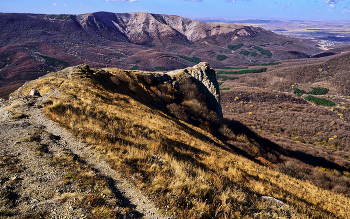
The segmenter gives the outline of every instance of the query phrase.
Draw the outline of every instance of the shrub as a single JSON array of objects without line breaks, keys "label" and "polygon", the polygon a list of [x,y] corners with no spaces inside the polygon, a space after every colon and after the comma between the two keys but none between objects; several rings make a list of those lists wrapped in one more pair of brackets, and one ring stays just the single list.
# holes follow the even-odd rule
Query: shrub
[{"label": "shrub", "polygon": [[254,57],[258,55],[257,54],[256,52],[251,52],[251,54],[250,55]]},{"label": "shrub", "polygon": [[241,43],[242,44],[233,45],[229,45],[228,47],[229,49],[234,51],[239,49],[243,46],[245,45]]},{"label": "shrub", "polygon": [[251,53],[250,52],[246,50],[242,50],[239,54],[241,54],[247,56]]},{"label": "shrub", "polygon": [[282,64],[279,62],[271,62],[269,63],[255,64],[248,65],[251,66],[270,66]]},{"label": "shrub", "polygon": [[181,55],[179,55],[179,57],[186,60],[197,64],[201,62],[201,60],[197,57],[193,56],[195,57],[189,57]]},{"label": "shrub", "polygon": [[218,68],[221,69],[248,69],[248,67],[220,67],[222,68]]},{"label": "shrub", "polygon": [[328,106],[334,106],[335,104],[335,103],[329,100],[322,98],[317,98],[313,96],[309,95],[309,96],[305,98],[305,100],[313,102],[317,105]]},{"label": "shrub", "polygon": [[166,67],[162,66],[157,66],[153,69],[156,71],[167,71],[168,69]]},{"label": "shrub", "polygon": [[135,65],[128,70],[137,70],[138,69],[137,65]]},{"label": "shrub", "polygon": [[296,88],[294,88],[293,93],[298,95],[299,94],[305,94],[306,92],[306,91]]},{"label": "shrub", "polygon": [[262,68],[258,69],[245,70],[237,71],[218,71],[217,74],[242,74],[253,73],[257,73],[266,72],[267,68]]},{"label": "shrub", "polygon": [[45,59],[46,63],[50,66],[58,66],[67,67],[68,65],[69,64],[65,61],[50,57],[43,55],[38,55],[42,58]]},{"label": "shrub", "polygon": [[270,66],[282,64],[279,62],[269,62],[271,63],[266,63],[260,65],[262,66]]},{"label": "shrub", "polygon": [[268,50],[266,50],[258,46],[254,46],[253,48],[260,52],[262,55],[267,55],[265,56],[271,57],[272,55],[272,53]]},{"label": "shrub", "polygon": [[220,90],[229,90],[231,88],[220,88]]},{"label": "shrub", "polygon": [[216,58],[218,61],[222,61],[228,58],[226,55],[217,55],[217,58]]},{"label": "shrub", "polygon": [[66,20],[70,20],[70,15],[62,14],[56,14],[58,15],[54,14],[50,15],[52,14],[48,15],[45,16],[51,19]]},{"label": "shrub", "polygon": [[329,89],[325,88],[313,88],[312,86],[312,91],[308,92],[308,94],[319,95],[323,95],[328,93]]}]

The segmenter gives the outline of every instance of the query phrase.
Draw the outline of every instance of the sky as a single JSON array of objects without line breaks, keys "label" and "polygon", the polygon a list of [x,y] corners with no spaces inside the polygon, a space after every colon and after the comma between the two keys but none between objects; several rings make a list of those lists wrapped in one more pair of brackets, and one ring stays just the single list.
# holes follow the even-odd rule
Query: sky
[{"label": "sky", "polygon": [[176,15],[194,19],[263,19],[286,20],[329,20],[334,21],[339,20],[350,21],[350,0],[254,0],[0,0],[0,12],[7,13],[29,13],[52,14],[79,14],[103,11],[118,13],[137,12],[145,12],[163,14]]}]

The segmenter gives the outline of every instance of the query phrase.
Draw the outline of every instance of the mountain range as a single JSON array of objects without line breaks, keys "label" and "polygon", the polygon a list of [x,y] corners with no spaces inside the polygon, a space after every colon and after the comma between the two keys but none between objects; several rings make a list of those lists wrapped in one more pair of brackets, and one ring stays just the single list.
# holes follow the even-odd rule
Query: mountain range
[{"label": "mountain range", "polygon": [[92,67],[116,67],[125,69],[154,70],[170,70],[188,67],[201,61],[205,61],[215,68],[248,64],[253,63],[264,63],[293,58],[305,58],[322,51],[311,42],[284,37],[262,28],[248,25],[220,23],[205,23],[177,16],[143,13],[121,13],[97,12],[88,14],[76,15],[15,14],[1,13],[0,18],[1,31],[0,36],[0,89],[1,97],[5,97],[28,80],[34,79],[49,72],[59,70],[66,67],[84,63]]}]

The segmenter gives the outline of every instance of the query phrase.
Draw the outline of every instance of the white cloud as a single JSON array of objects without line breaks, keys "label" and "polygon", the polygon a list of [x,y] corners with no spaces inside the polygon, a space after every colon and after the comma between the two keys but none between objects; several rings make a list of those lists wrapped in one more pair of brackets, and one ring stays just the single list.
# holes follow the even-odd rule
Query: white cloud
[{"label": "white cloud", "polygon": [[328,4],[336,4],[340,2],[341,1],[343,0],[327,0],[323,3]]},{"label": "white cloud", "polygon": [[345,6],[343,11],[341,12],[343,13],[347,12],[350,13],[350,11],[348,7],[346,6]]},{"label": "white cloud", "polygon": [[59,6],[59,4],[55,3],[52,4],[55,6]]},{"label": "white cloud", "polygon": [[343,0],[325,0],[324,4],[325,2],[325,4],[329,4],[329,7],[333,9],[334,7],[335,9],[335,5],[341,1]]},{"label": "white cloud", "polygon": [[287,8],[291,6],[291,4],[285,4],[280,7],[282,8]]}]

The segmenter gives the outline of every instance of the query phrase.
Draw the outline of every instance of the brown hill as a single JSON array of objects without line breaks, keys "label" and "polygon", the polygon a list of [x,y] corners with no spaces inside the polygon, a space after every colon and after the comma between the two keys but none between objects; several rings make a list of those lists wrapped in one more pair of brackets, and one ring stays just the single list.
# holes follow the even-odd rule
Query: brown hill
[{"label": "brown hill", "polygon": [[[213,70],[203,63],[195,67],[170,72],[164,74],[136,71],[128,71],[114,68],[90,69],[85,65],[68,68],[58,72],[48,74],[35,81],[28,82],[11,96],[10,100],[3,102],[4,110],[11,111],[13,119],[34,121],[38,116],[26,113],[28,107],[42,106],[47,116],[85,141],[92,152],[102,161],[106,161],[112,169],[116,170],[151,197],[164,214],[177,218],[269,218],[273,217],[292,218],[349,218],[348,178],[349,162],[340,157],[327,156],[321,153],[315,155],[306,150],[301,151],[286,147],[291,140],[282,145],[283,139],[277,142],[258,135],[259,131],[253,130],[239,122],[221,118],[218,114],[222,110],[215,110],[208,97],[213,96],[218,100],[217,86]],[[86,210],[87,217],[94,213],[108,216],[117,215],[115,203],[107,201],[114,197],[106,183],[94,188],[94,201],[99,200],[97,204],[85,203],[83,198],[93,182],[91,168],[70,169],[72,164],[63,160],[56,165],[66,165],[62,177],[70,188],[81,187],[80,192],[74,193],[70,197],[78,196],[73,203],[73,198],[62,199],[65,194],[51,192],[49,196],[42,196],[41,200],[59,200],[57,208],[72,203],[71,212],[75,212],[75,205]],[[12,195],[0,195],[6,206],[11,207],[12,213],[4,210],[6,214],[21,214],[24,210],[18,207],[14,197],[23,196],[22,187],[19,180],[16,187],[8,188]],[[275,100],[275,95],[265,95],[261,88],[253,98],[260,100],[259,95],[267,102],[266,106],[285,99],[294,104],[300,104],[310,111],[315,109],[305,101],[289,95],[281,95],[280,99]],[[227,99],[224,94],[223,102],[232,102],[244,117],[255,116],[242,111],[255,107],[235,104],[237,100]],[[28,97],[28,93],[33,88],[39,90],[43,97]],[[101,171],[98,182],[105,180],[107,171]],[[77,157],[73,153],[71,157],[83,164],[85,157]],[[37,137],[30,136],[31,143],[40,142]],[[9,164],[5,163],[0,167],[5,169],[7,177]],[[224,116],[231,117],[227,111],[232,108],[224,107]],[[319,182],[330,182],[330,187],[321,186]],[[337,181],[343,184],[333,189],[332,184]],[[54,153],[52,144],[46,146],[49,152]],[[322,170],[336,173],[339,175],[328,175]],[[35,214],[37,209],[33,208],[26,213]],[[4,177],[4,184],[8,185],[12,182]],[[30,202],[21,197],[21,204]],[[82,179],[88,179],[87,184],[81,183]],[[47,210],[46,215],[53,214],[52,210]],[[242,94],[241,98],[248,98],[248,95]],[[259,121],[256,115],[252,121]],[[258,105],[257,110],[265,111]],[[5,120],[6,124],[11,124],[9,120]],[[43,156],[49,156],[44,150]],[[24,104],[27,108],[21,109]]]},{"label": "brown hill", "polygon": [[0,25],[2,29],[0,35],[0,85],[1,97],[6,97],[8,91],[20,86],[24,81],[33,79],[52,71],[59,70],[65,67],[85,63],[93,67],[117,67],[126,69],[155,70],[172,70],[192,66],[194,62],[206,61],[214,67],[231,66],[253,62],[268,62],[285,59],[306,57],[321,51],[313,45],[306,44],[300,41],[277,35],[262,28],[236,24],[214,23],[206,23],[175,16],[144,13],[127,13],[119,14],[104,12],[98,12],[81,15],[49,15],[0,13]]}]

